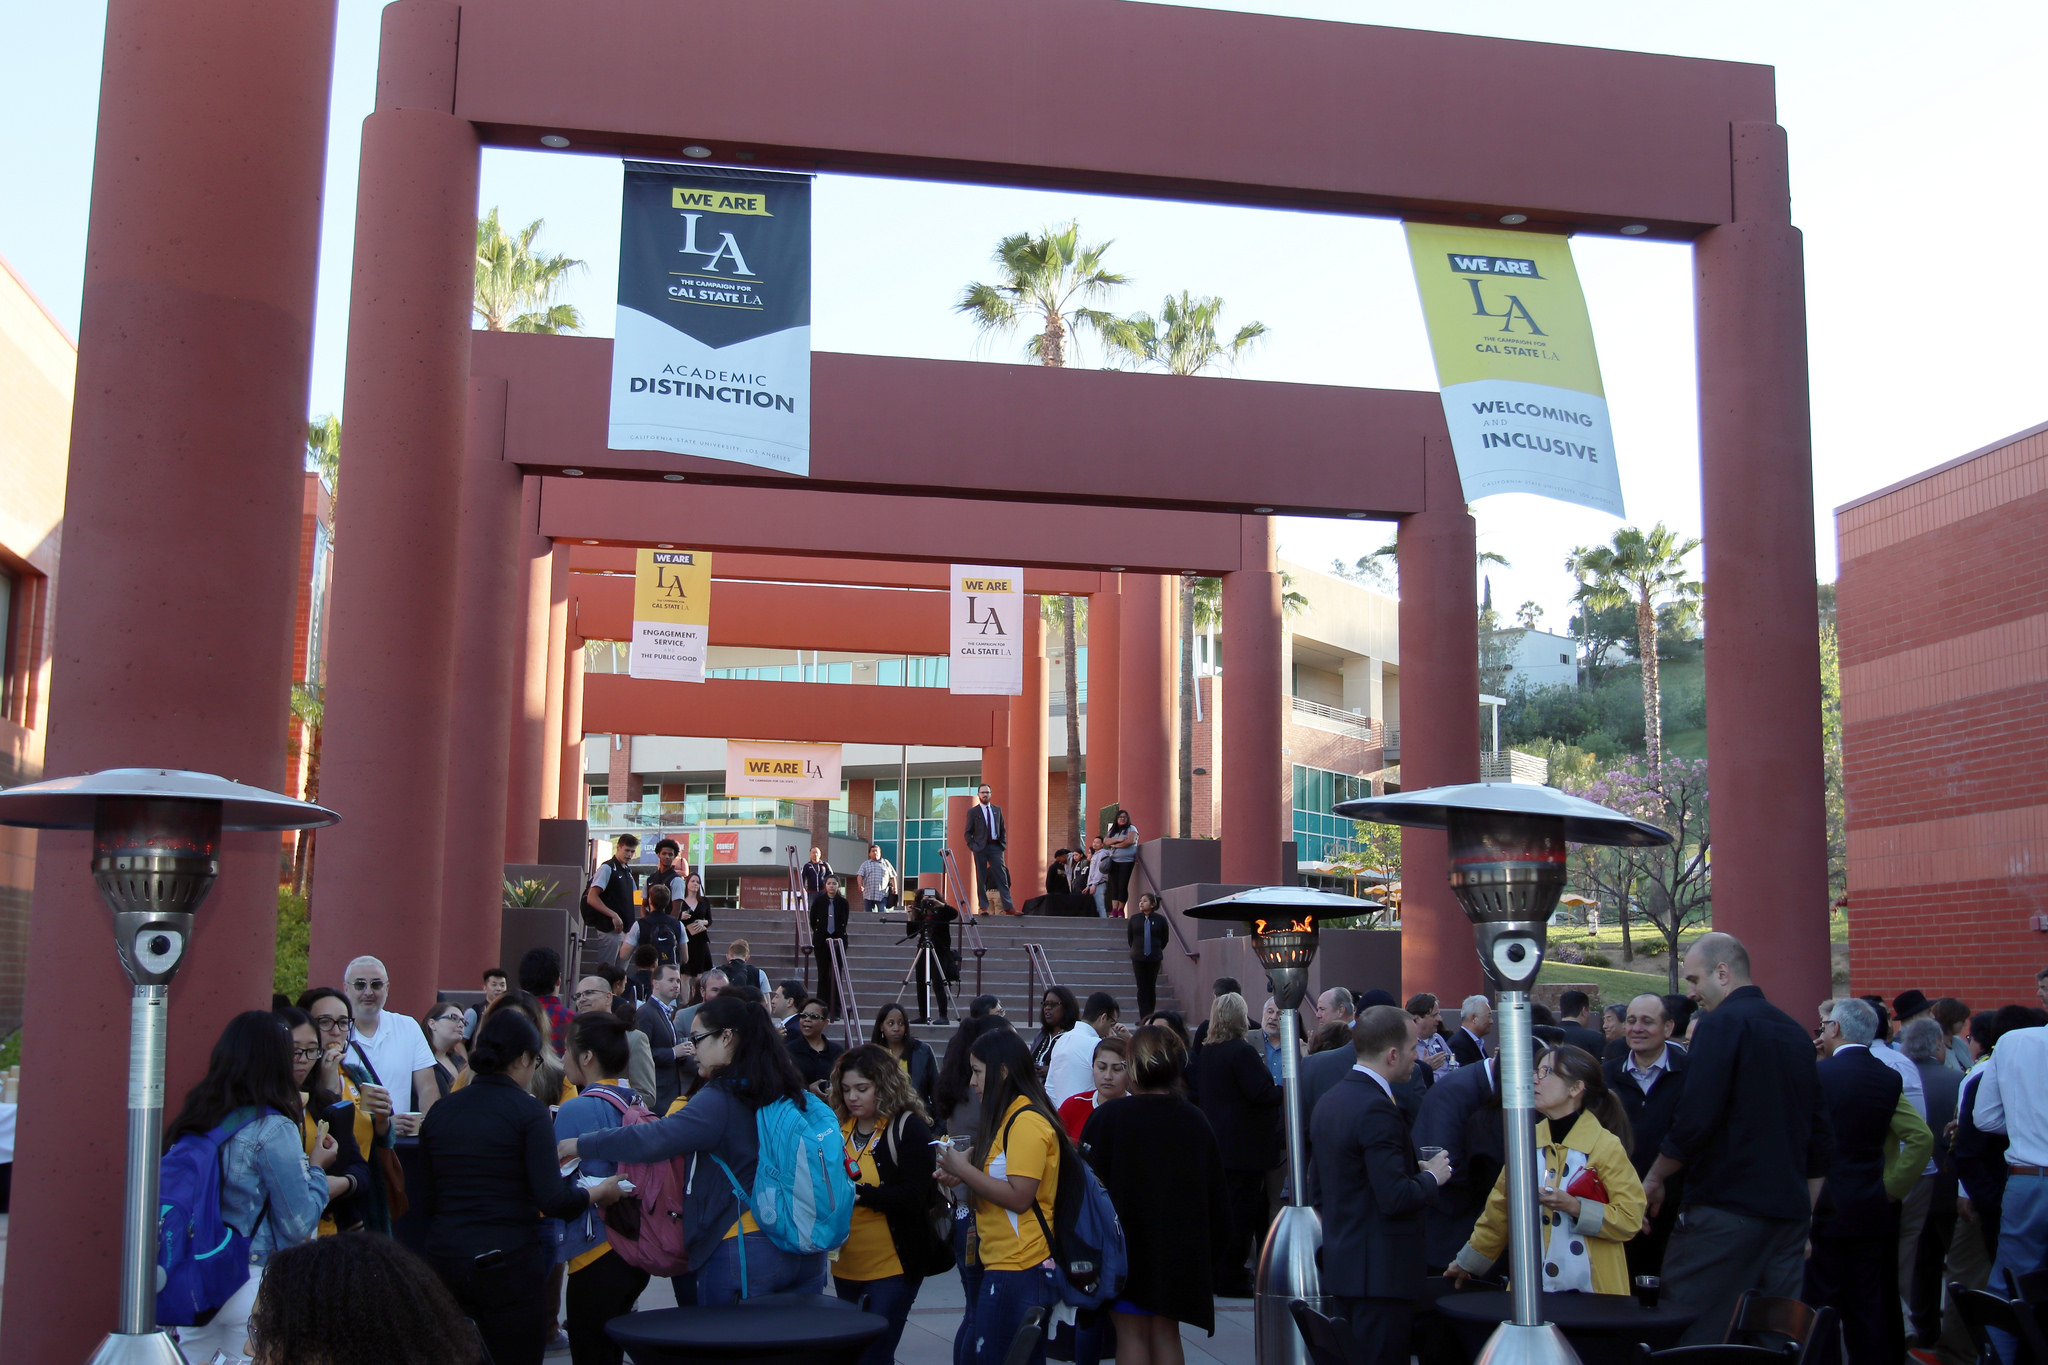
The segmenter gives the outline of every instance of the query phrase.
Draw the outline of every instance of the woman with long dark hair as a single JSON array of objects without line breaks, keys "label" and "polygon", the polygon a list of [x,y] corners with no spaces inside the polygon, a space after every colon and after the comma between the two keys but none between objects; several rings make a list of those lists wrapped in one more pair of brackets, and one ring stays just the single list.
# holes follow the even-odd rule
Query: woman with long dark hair
[{"label": "woman with long dark hair", "polygon": [[314,1023],[304,1011],[288,1004],[273,1011],[291,1032],[294,1083],[299,1087],[304,1107],[301,1123],[304,1151],[310,1163],[326,1135],[337,1147],[335,1158],[327,1167],[330,1200],[316,1231],[322,1238],[362,1226],[358,1197],[369,1188],[370,1176],[368,1164],[354,1138],[354,1107],[338,1103],[338,1097],[323,1088],[323,1049]]},{"label": "woman with long dark hair", "polygon": [[375,1087],[366,1094],[347,1061],[354,1006],[338,988],[313,986],[298,996],[297,1007],[309,1016],[322,1047],[322,1056],[312,1081],[315,1087],[331,1097],[337,1117],[346,1116],[358,1149],[369,1163],[369,1184],[354,1198],[354,1209],[366,1230],[387,1235],[391,1229],[389,1172],[397,1170],[396,1136],[389,1093]]},{"label": "woman with long dark hair", "polygon": [[187,1094],[181,1110],[163,1135],[166,1152],[181,1138],[229,1130],[221,1148],[220,1210],[224,1222],[249,1238],[250,1277],[205,1326],[179,1327],[179,1345],[188,1359],[204,1361],[223,1351],[232,1359],[245,1354],[248,1325],[266,1262],[275,1251],[311,1239],[335,1190],[326,1173],[340,1153],[332,1134],[318,1136],[308,1157],[300,1134],[304,1113],[294,1072],[294,1046],[286,1023],[269,1011],[248,1011],[231,1018],[212,1051],[207,1073]]},{"label": "woman with long dark hair", "polygon": [[747,1297],[779,1292],[823,1293],[826,1288],[826,1254],[799,1255],[783,1252],[758,1230],[752,1213],[742,1209],[735,1189],[752,1191],[759,1154],[757,1113],[782,1098],[801,1104],[823,1102],[808,1093],[782,1036],[758,1002],[720,994],[697,1009],[689,1034],[701,1083],[686,1105],[656,1122],[587,1134],[558,1144],[559,1159],[587,1156],[620,1163],[652,1163],[686,1155],[718,1158],[724,1163],[694,1161],[682,1211],[688,1263],[695,1268],[697,1304],[712,1307],[740,1299],[743,1255]]},{"label": "woman with long dark hair", "polygon": [[1061,1035],[1072,1029],[1081,1019],[1081,1003],[1070,988],[1056,984],[1047,987],[1041,1001],[1041,1029],[1031,1046],[1031,1053],[1037,1077],[1042,1081],[1050,1061],[1052,1050]]},{"label": "woman with long dark hair", "polygon": [[930,1046],[911,1033],[907,1011],[899,1003],[889,1002],[877,1011],[870,1042],[885,1049],[900,1065],[923,1105],[928,1108],[932,1101],[938,1073],[938,1062]]},{"label": "woman with long dark hair", "polygon": [[[1560,1046],[1541,1054],[1535,1069],[1536,1144],[1539,1154],[1545,1249],[1542,1289],[1547,1292],[1631,1293],[1625,1246],[1642,1226],[1647,1201],[1631,1159],[1632,1132],[1620,1098],[1607,1089],[1602,1062],[1576,1046]],[[1443,1273],[1457,1282],[1484,1272],[1505,1252],[1508,1230],[1508,1173],[1503,1169],[1467,1244]]]},{"label": "woman with long dark hair", "polygon": [[850,1233],[833,1264],[833,1286],[839,1298],[886,1319],[891,1328],[865,1350],[859,1365],[890,1365],[923,1278],[951,1267],[952,1253],[932,1232],[929,1216],[935,1197],[933,1139],[920,1100],[897,1059],[879,1044],[869,1044],[844,1053],[834,1067],[831,1090],[849,1160],[859,1171]]},{"label": "woman with long dark hair", "polygon": [[434,1057],[434,1066],[439,1094],[444,1096],[452,1092],[458,1074],[467,1069],[466,1047],[462,1006],[440,1001],[430,1008],[422,1020],[423,1031]]},{"label": "woman with long dark hair", "polygon": [[576,1219],[593,1203],[602,1208],[621,1198],[616,1176],[588,1189],[560,1173],[555,1156],[555,1137],[548,1109],[528,1089],[548,1049],[529,1015],[516,1008],[493,1009],[481,1023],[471,1052],[470,1083],[441,1100],[427,1114],[419,1133],[422,1176],[418,1206],[427,1222],[426,1257],[461,1307],[477,1323],[496,1365],[539,1365],[553,1332],[555,1302],[545,1291],[554,1264],[551,1249],[540,1238],[540,1218]]},{"label": "woman with long dark hair", "polygon": [[[1052,1255],[1047,1233],[1052,1224],[1062,1155],[1069,1147],[1037,1079],[1030,1052],[1013,1031],[999,1030],[986,1034],[973,1045],[971,1077],[982,1102],[981,1124],[971,1153],[948,1148],[938,1150],[940,1181],[965,1187],[976,1203],[975,1230],[983,1276],[976,1295],[966,1308],[962,1325],[968,1359],[979,1365],[1002,1365],[1025,1314],[1032,1306],[1051,1308],[1058,1296],[1053,1272],[1044,1265]],[[1028,1365],[1043,1365],[1046,1350],[1042,1334]]]},{"label": "woman with long dark hair", "polygon": [[466,1365],[482,1357],[477,1333],[437,1277],[417,1256],[390,1238],[355,1231],[278,1251],[268,1264],[249,1324],[249,1350],[255,1365]]},{"label": "woman with long dark hair", "polygon": [[685,961],[680,965],[690,983],[693,1001],[700,998],[698,992],[699,979],[713,967],[709,935],[712,924],[712,908],[705,899],[701,875],[693,872],[686,877],[682,895],[674,900],[670,910],[683,926],[686,943]]},{"label": "woman with long dark hair", "polygon": [[1221,1150],[1206,1117],[1181,1094],[1187,1052],[1179,1036],[1166,1027],[1147,1024],[1129,1042],[1129,1097],[1096,1110],[1083,1128],[1079,1147],[1114,1203],[1125,1234],[1129,1268],[1122,1293],[1113,1304],[1118,1365],[1183,1365],[1179,1325],[1187,1322],[1214,1335],[1213,1248],[1228,1236],[1231,1214],[1225,1191]]}]

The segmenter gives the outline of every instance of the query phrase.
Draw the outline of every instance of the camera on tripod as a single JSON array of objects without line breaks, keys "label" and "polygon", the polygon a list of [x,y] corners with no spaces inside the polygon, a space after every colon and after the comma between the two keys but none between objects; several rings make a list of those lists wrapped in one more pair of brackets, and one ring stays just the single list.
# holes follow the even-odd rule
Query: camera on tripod
[{"label": "camera on tripod", "polygon": [[906,933],[903,942],[916,942],[912,964],[899,988],[898,997],[914,983],[917,989],[919,1023],[935,1017],[945,1023],[947,1008],[947,983],[958,981],[958,962],[952,951],[949,925],[959,919],[958,911],[930,890],[924,890],[906,904]]}]

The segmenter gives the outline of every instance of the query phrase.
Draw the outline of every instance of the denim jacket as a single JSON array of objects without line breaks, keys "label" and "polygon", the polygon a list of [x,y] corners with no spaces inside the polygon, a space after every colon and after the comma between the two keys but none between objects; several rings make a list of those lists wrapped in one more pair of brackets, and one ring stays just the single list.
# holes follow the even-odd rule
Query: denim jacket
[{"label": "denim jacket", "polygon": [[251,1264],[263,1265],[274,1250],[303,1243],[313,1236],[328,1201],[327,1175],[307,1162],[300,1130],[285,1116],[271,1111],[237,1129],[223,1145],[222,1216],[232,1227],[251,1233]]}]

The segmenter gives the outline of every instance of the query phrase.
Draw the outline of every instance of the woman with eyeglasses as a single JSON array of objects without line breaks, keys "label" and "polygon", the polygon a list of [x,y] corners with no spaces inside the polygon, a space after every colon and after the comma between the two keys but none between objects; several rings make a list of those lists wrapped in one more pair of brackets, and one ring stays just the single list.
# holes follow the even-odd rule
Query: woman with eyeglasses
[{"label": "woman with eyeglasses", "polygon": [[225,1223],[248,1236],[249,1278],[204,1326],[180,1326],[178,1340],[187,1360],[211,1361],[219,1351],[233,1361],[246,1353],[247,1324],[266,1262],[274,1251],[311,1239],[336,1189],[326,1173],[340,1155],[334,1135],[318,1135],[309,1157],[301,1136],[304,1112],[295,1075],[293,1038],[285,1022],[269,1011],[248,1011],[231,1019],[214,1047],[205,1076],[188,1092],[181,1110],[163,1134],[166,1152],[182,1137],[208,1135],[218,1128],[230,1130],[220,1146],[220,1213]]},{"label": "woman with eyeglasses", "polygon": [[1030,1048],[1038,1077],[1042,1083],[1054,1046],[1062,1034],[1070,1030],[1079,1022],[1081,1013],[1079,1001],[1071,989],[1062,985],[1052,985],[1045,990],[1041,1004],[1041,1029]]},{"label": "woman with eyeglasses", "polygon": [[938,1070],[937,1059],[930,1046],[910,1033],[908,1015],[900,1004],[892,1002],[882,1006],[877,1013],[870,1042],[885,1049],[899,1064],[923,1105],[928,1107],[932,1103]]},{"label": "woman with eyeglasses", "polygon": [[822,1098],[829,1098],[829,1084],[834,1064],[846,1050],[843,1045],[826,1036],[827,1014],[824,999],[812,998],[798,1012],[799,1033],[796,1037],[787,1039],[787,1051],[806,1086]]},{"label": "woman with eyeglasses", "polygon": [[[1633,1140],[1628,1117],[1619,1097],[1607,1088],[1603,1064],[1581,1048],[1563,1045],[1541,1054],[1535,1070],[1536,1139],[1541,1179],[1538,1196],[1544,1238],[1543,1291],[1625,1295],[1631,1292],[1625,1245],[1642,1227],[1647,1201],[1630,1155]],[[1503,1170],[1467,1243],[1443,1274],[1457,1283],[1486,1271],[1505,1252],[1508,1232],[1507,1172]]]},{"label": "woman with eyeglasses", "polygon": [[824,1293],[827,1279],[825,1252],[803,1255],[784,1252],[760,1232],[751,1212],[742,1209],[735,1189],[752,1190],[759,1154],[757,1111],[783,1098],[806,1105],[820,1102],[808,1093],[780,1033],[759,1003],[723,994],[701,1005],[692,1019],[689,1038],[703,1082],[683,1107],[654,1122],[586,1134],[558,1143],[558,1160],[591,1158],[620,1163],[654,1163],[689,1154],[718,1158],[723,1164],[699,1163],[685,1191],[683,1213],[686,1253],[695,1273],[696,1302],[703,1307],[739,1301],[743,1263],[747,1298],[777,1292]]},{"label": "woman with eyeglasses", "polygon": [[366,1091],[345,1065],[352,1024],[352,1005],[342,992],[332,987],[313,987],[301,993],[296,1006],[307,1014],[323,1051],[312,1076],[313,1088],[331,1098],[331,1130],[341,1129],[344,1119],[359,1152],[369,1161],[369,1186],[354,1197],[355,1212],[366,1230],[388,1235],[392,1223],[387,1171],[396,1171],[396,1133],[389,1093],[374,1087]]},{"label": "woman with eyeglasses", "polygon": [[301,1125],[305,1152],[310,1163],[320,1146],[323,1136],[336,1145],[336,1155],[327,1169],[331,1197],[316,1231],[321,1237],[362,1227],[362,1218],[357,1209],[358,1196],[370,1186],[369,1166],[355,1140],[353,1106],[337,1105],[335,1095],[320,1089],[324,1051],[311,1018],[297,1007],[281,1006],[273,1012],[290,1029],[293,1052],[293,1074],[304,1108]]},{"label": "woman with eyeglasses", "polygon": [[435,1005],[423,1018],[423,1026],[430,1049],[434,1056],[434,1069],[441,1096],[452,1092],[458,1075],[467,1069],[467,1047],[465,1039],[463,1014],[460,1006],[446,1002]]}]

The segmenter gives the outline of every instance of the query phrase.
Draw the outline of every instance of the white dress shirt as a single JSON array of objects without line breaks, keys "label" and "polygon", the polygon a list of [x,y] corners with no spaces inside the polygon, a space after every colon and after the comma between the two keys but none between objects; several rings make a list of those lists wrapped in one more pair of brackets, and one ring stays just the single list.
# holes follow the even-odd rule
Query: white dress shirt
[{"label": "white dress shirt", "polygon": [[1092,1067],[1095,1049],[1102,1040],[1093,1025],[1083,1022],[1059,1035],[1049,1056],[1045,1088],[1047,1095],[1055,1109],[1072,1095],[1095,1090]]},{"label": "white dress shirt", "polygon": [[1973,1119],[1980,1130],[2006,1133],[2010,1142],[2006,1160],[2013,1165],[2048,1166],[2048,1028],[2035,1027],[2011,1031],[2001,1036],[1978,1085]]}]

